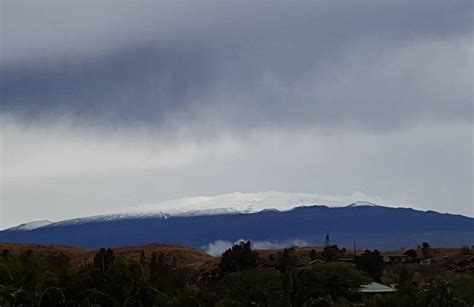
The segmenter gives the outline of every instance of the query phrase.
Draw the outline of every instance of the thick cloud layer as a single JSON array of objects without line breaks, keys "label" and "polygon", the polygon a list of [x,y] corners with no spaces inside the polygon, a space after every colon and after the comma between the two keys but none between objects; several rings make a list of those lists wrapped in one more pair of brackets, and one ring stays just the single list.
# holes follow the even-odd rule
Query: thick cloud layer
[{"label": "thick cloud layer", "polygon": [[[472,28],[473,6],[471,1],[416,1],[366,2],[340,1],[288,2],[96,2],[32,2],[2,1],[1,6],[1,55],[0,59],[2,142],[2,187],[3,225],[37,218],[58,218],[95,213],[103,206],[106,210],[174,197],[237,191],[278,190],[344,195],[358,191],[414,206],[472,215],[473,69]],[[116,184],[123,187],[119,196],[112,187]],[[34,206],[28,216],[20,208]]]},{"label": "thick cloud layer", "polygon": [[153,124],[165,129],[184,127],[206,129],[202,121],[210,121],[214,128],[239,130],[250,127],[309,124],[339,126],[341,122],[378,128],[390,128],[424,118],[471,120],[471,75],[472,71],[471,28],[472,8],[469,2],[431,2],[420,1],[383,4],[317,3],[257,3],[253,4],[219,3],[192,4],[138,3],[112,5],[20,3],[7,2],[3,7],[2,92],[4,99],[2,111],[32,117],[67,115],[99,124]]}]

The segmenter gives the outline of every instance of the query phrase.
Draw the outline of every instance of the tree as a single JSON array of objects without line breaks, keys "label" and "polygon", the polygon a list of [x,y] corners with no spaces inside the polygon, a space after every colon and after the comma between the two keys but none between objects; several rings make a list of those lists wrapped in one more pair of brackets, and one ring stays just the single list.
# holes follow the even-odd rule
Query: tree
[{"label": "tree", "polygon": [[382,275],[385,265],[383,258],[380,254],[378,250],[371,251],[367,250],[359,256],[355,257],[354,260],[357,268],[367,273],[376,280],[379,280]]},{"label": "tree", "polygon": [[418,292],[416,299],[418,306],[448,307],[461,306],[467,306],[466,303],[456,298],[452,289],[448,282],[441,280],[442,281],[437,281],[424,286],[422,290]]},{"label": "tree", "polygon": [[246,270],[251,269],[257,267],[258,263],[258,257],[255,251],[251,250],[251,241],[241,242],[233,246],[222,254],[221,260],[219,266],[220,270],[224,273],[229,272],[234,272]]},{"label": "tree", "polygon": [[410,249],[406,251],[405,250],[404,255],[405,255],[413,259],[416,259],[418,256],[417,252],[415,251],[417,250],[411,249]]},{"label": "tree", "polygon": [[93,261],[95,267],[101,269],[102,271],[106,271],[107,270],[111,267],[115,260],[115,257],[112,249],[108,248],[107,251],[105,248],[101,248],[94,258]]},{"label": "tree", "polygon": [[151,258],[149,265],[150,277],[150,281],[156,286],[158,290],[163,291],[167,293],[171,292],[179,288],[185,287],[187,281],[187,277],[182,276],[182,272],[177,269],[176,264],[172,257],[171,258],[160,252],[153,252]]},{"label": "tree", "polygon": [[85,300],[85,303],[87,303],[87,306],[116,306],[117,302],[109,295],[103,292],[99,291],[95,289],[91,289],[93,290],[88,291],[88,294]]},{"label": "tree", "polygon": [[0,284],[0,306],[8,306],[6,307],[13,306],[15,303],[15,296],[16,288],[12,286],[8,286]]},{"label": "tree", "polygon": [[312,249],[309,255],[309,256],[312,261],[317,259],[317,253],[315,249]]},{"label": "tree", "polygon": [[354,269],[350,265],[343,263],[330,263],[326,264],[317,264],[310,267],[293,269],[293,287],[290,294],[292,306],[308,306],[310,302],[322,297],[327,301],[333,301],[342,297],[348,299],[355,299],[359,297],[359,292],[360,286],[368,281],[361,273]]},{"label": "tree", "polygon": [[432,257],[431,256],[431,247],[429,243],[427,242],[423,242],[422,245],[421,249],[422,251],[422,255],[424,259]]},{"label": "tree", "polygon": [[40,298],[40,301],[39,306],[49,307],[58,306],[64,306],[66,302],[66,299],[61,289],[56,287],[48,287],[42,294]]},{"label": "tree", "polygon": [[144,250],[143,249],[140,253],[140,255],[139,259],[140,263],[144,264],[146,260],[146,258]]},{"label": "tree", "polygon": [[452,290],[455,297],[464,301],[472,306],[474,306],[474,276],[461,276],[463,277],[458,277],[451,280],[450,279],[450,284],[449,284]]},{"label": "tree", "polygon": [[297,262],[297,256],[294,248],[292,247],[290,248],[285,248],[282,253],[278,253],[277,263],[278,269],[282,272],[284,272],[291,268],[296,266]]},{"label": "tree", "polygon": [[339,249],[337,245],[328,245],[330,246],[325,246],[325,247],[322,253],[322,258],[323,256],[324,260],[328,262],[335,261],[340,257],[342,253]]},{"label": "tree", "polygon": [[469,246],[463,246],[460,251],[461,254],[464,255],[469,255],[471,254],[471,250],[470,250]]},{"label": "tree", "polygon": [[139,289],[138,290],[134,295],[134,299],[142,303],[142,306],[165,306],[168,302],[169,300],[167,294],[153,287],[149,286],[146,287],[143,287]]},{"label": "tree", "polygon": [[[226,288],[226,297],[228,302],[230,301],[239,302],[240,306],[281,306],[283,301],[283,296],[282,277],[280,271],[269,269],[262,269],[258,268],[256,269],[230,273],[224,277],[223,282]],[[226,305],[225,302],[221,302],[222,305]]]},{"label": "tree", "polygon": [[1,258],[4,260],[7,260],[8,256],[10,253],[10,252],[8,249],[4,249],[1,254],[0,257]]},{"label": "tree", "polygon": [[49,255],[47,258],[47,260],[51,265],[59,267],[64,267],[68,265],[71,259],[71,257],[65,254],[62,251],[58,254]]},{"label": "tree", "polygon": [[412,282],[414,273],[416,273],[414,271],[406,266],[400,266],[396,271],[398,274],[398,283],[400,287],[403,287],[410,284]]}]

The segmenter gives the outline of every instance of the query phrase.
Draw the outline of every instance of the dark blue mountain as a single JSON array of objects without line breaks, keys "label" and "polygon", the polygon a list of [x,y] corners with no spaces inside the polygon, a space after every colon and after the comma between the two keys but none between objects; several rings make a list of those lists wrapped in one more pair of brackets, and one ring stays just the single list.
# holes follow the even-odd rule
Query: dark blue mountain
[{"label": "dark blue mountain", "polygon": [[303,240],[310,245],[322,245],[326,234],[330,234],[333,243],[350,248],[356,243],[358,248],[396,249],[416,246],[425,240],[433,246],[456,247],[467,245],[474,245],[474,219],[460,215],[444,214],[431,211],[427,212],[404,208],[392,208],[376,206],[352,206],[333,208],[322,206],[296,207],[289,211],[268,210],[255,213],[159,217],[132,217],[116,219],[87,219],[73,223],[56,223],[31,230],[9,229],[0,232],[0,242],[8,242],[62,244],[93,248],[143,244],[152,242],[169,243],[178,243],[200,248],[217,240],[234,241],[241,239],[249,239],[253,241],[288,242],[298,239]]}]

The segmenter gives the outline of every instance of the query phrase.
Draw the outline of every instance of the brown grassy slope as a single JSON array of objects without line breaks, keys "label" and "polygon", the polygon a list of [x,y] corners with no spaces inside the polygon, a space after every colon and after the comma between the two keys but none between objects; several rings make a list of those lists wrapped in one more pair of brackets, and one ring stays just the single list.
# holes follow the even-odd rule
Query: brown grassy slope
[{"label": "brown grassy slope", "polygon": [[[139,259],[143,250],[146,259],[150,259],[153,253],[162,254],[168,259],[175,258],[177,267],[197,271],[209,271],[217,267],[221,257],[213,257],[201,251],[180,245],[154,244],[147,244],[147,245],[113,248],[115,255],[121,257]],[[63,253],[71,258],[70,264],[76,267],[86,263],[90,263],[98,250],[91,250],[77,247],[45,244],[20,244],[0,243],[0,252],[7,248],[12,253],[17,255],[31,250],[32,255],[46,258]],[[433,248],[432,252],[434,264],[426,267],[411,263],[410,267],[419,267],[420,272],[427,270],[446,270],[444,267],[460,258],[465,258],[459,254],[461,249],[449,248]],[[301,263],[308,263],[310,260],[310,254],[313,249],[319,253],[324,249],[321,247],[305,247],[295,249]],[[282,249],[257,250],[259,256],[268,261],[271,255],[276,256],[284,250]],[[382,254],[403,254],[404,251],[393,251],[391,252],[382,252]],[[354,253],[348,250],[344,257],[349,258],[353,257]]]},{"label": "brown grassy slope", "polygon": [[197,269],[202,269],[208,267],[212,268],[218,265],[215,258],[199,250],[180,245],[154,244],[146,244],[148,245],[122,247],[114,249],[114,253],[118,256],[123,256],[138,259],[143,251],[146,259],[150,259],[155,251],[158,254],[162,253],[167,259],[175,257],[177,267],[194,270]]},{"label": "brown grassy slope", "polygon": [[[113,248],[114,254],[119,257],[138,259],[143,251],[147,259],[150,259],[154,252],[161,253],[167,258],[175,257],[177,267],[180,268],[194,270],[201,270],[207,268],[214,268],[217,264],[217,260],[213,257],[201,251],[191,248],[179,245],[153,244],[138,246],[132,246]],[[70,263],[74,266],[78,266],[92,261],[97,251],[77,247],[56,245],[40,244],[22,244],[0,243],[0,252],[7,249],[13,254],[18,255],[31,250],[32,256],[42,257],[46,258],[63,253],[71,258]]]},{"label": "brown grassy slope", "polygon": [[0,243],[0,251],[7,250],[11,253],[15,255],[19,255],[29,251],[31,251],[32,256],[37,257],[42,257],[46,258],[50,256],[58,255],[62,253],[71,258],[70,264],[74,265],[78,265],[85,261],[89,258],[92,251],[78,247],[58,245],[44,244],[32,244],[10,243]]}]

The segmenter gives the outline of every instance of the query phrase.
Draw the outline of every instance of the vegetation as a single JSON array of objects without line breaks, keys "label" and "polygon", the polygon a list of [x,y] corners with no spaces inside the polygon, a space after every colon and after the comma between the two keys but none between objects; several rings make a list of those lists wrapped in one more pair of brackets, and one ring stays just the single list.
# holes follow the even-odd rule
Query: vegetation
[{"label": "vegetation", "polygon": [[468,247],[470,246],[463,246],[460,251],[461,254],[464,255],[470,255],[472,254],[472,250]]},{"label": "vegetation", "polygon": [[385,265],[383,258],[378,250],[371,251],[367,250],[359,256],[355,257],[355,263],[358,269],[367,273],[371,277],[376,280],[379,281],[382,276]]},{"label": "vegetation", "polygon": [[[466,306],[474,304],[474,276],[466,275],[420,281],[415,278],[414,264],[397,264],[397,291],[393,293],[372,295],[361,293],[361,286],[375,280],[382,280],[388,265],[383,262],[380,252],[367,250],[353,258],[353,262],[343,262],[349,255],[334,245],[328,245],[323,251],[309,250],[303,256],[294,248],[288,248],[276,252],[268,257],[262,257],[253,250],[250,242],[242,242],[223,253],[218,266],[204,271],[192,270],[178,267],[176,259],[173,255],[156,252],[146,255],[143,251],[139,257],[131,258],[116,255],[112,249],[100,249],[90,262],[78,267],[70,264],[71,259],[63,253],[45,257],[35,257],[30,250],[17,255],[7,250],[0,252],[0,307],[25,306],[104,306],[270,306],[355,306],[395,306],[399,307],[436,306]],[[466,256],[458,253],[464,262]]]},{"label": "vegetation", "polygon": [[[393,307],[405,306],[414,307],[422,306],[433,307],[464,307],[472,305],[472,301],[462,299],[455,293],[460,289],[444,280],[439,280],[423,285],[417,290],[406,288],[399,289],[396,293],[385,295],[380,295],[376,296],[367,305],[376,307],[380,306]],[[472,287],[469,289],[465,289],[472,292],[474,284],[464,285],[461,287]]]},{"label": "vegetation", "polygon": [[408,249],[410,250],[405,251],[404,255],[405,255],[411,258],[412,259],[416,259],[418,258],[418,254],[416,250],[412,249]]},{"label": "vegetation", "polygon": [[257,261],[258,258],[256,252],[251,249],[251,241],[241,242],[230,249],[223,253],[219,267],[223,273],[241,271],[251,269],[257,267],[258,264]]},{"label": "vegetation", "polygon": [[322,253],[322,256],[324,260],[329,262],[331,261],[335,261],[341,257],[343,253],[343,251],[339,249],[337,245],[328,245],[327,247],[326,245]]},{"label": "vegetation", "polygon": [[349,265],[344,263],[329,263],[327,264],[317,264],[313,266],[300,268],[296,269],[291,272],[292,286],[290,289],[291,306],[311,306],[317,301],[325,301],[329,303],[339,300],[346,300],[356,301],[360,299],[360,294],[359,290],[362,284],[368,283],[368,279],[359,272]]},{"label": "vegetation", "polygon": [[460,277],[450,280],[450,288],[452,289],[454,297],[455,297],[472,305],[474,305],[474,276],[468,276],[464,277]]},{"label": "vegetation", "polygon": [[431,246],[427,242],[423,242],[421,247],[422,255],[424,259],[430,258],[432,254],[431,250]]}]

